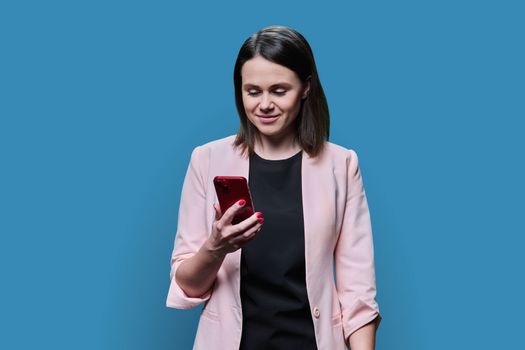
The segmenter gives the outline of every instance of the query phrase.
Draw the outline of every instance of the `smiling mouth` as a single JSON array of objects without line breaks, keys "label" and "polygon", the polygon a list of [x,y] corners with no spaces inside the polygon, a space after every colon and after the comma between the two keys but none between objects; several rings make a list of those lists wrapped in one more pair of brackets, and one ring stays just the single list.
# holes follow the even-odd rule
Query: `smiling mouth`
[{"label": "smiling mouth", "polygon": [[279,116],[279,114],[275,115],[259,115],[255,114],[259,117],[262,118],[274,118],[278,116]]}]

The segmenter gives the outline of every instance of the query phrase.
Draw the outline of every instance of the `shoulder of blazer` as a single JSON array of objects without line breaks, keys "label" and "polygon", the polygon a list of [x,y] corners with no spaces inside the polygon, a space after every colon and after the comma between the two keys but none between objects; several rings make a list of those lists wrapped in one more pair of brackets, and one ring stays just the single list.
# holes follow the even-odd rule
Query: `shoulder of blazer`
[{"label": "shoulder of blazer", "polygon": [[207,142],[206,143],[195,146],[192,151],[191,158],[192,162],[198,165],[199,168],[204,169],[209,165],[212,154],[219,154],[223,156],[230,156],[234,154],[235,150],[233,145],[236,135],[230,135],[225,137]]},{"label": "shoulder of blazer", "polygon": [[223,154],[228,152],[230,153],[234,152],[233,143],[236,137],[235,133],[234,135],[230,135],[219,139],[213,140],[196,147],[201,149],[215,152],[219,152]]},{"label": "shoulder of blazer", "polygon": [[347,163],[347,165],[353,164],[357,165],[358,159],[357,153],[354,149],[345,147],[338,144],[326,141],[326,148],[331,157],[334,162],[341,162],[343,161]]}]

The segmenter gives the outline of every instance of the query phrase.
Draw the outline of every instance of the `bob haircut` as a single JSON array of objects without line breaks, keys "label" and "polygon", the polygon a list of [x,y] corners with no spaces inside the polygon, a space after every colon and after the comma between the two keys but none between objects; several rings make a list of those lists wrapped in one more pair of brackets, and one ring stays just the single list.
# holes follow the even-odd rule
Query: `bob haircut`
[{"label": "bob haircut", "polygon": [[306,39],[298,32],[288,27],[275,25],[263,28],[248,38],[241,47],[234,68],[234,80],[236,107],[240,118],[240,127],[233,145],[241,148],[243,154],[253,155],[255,139],[260,137],[258,130],[249,120],[246,114],[242,98],[242,81],[241,70],[244,63],[258,55],[272,62],[286,67],[295,72],[303,84],[310,78],[310,87],[307,97],[301,100],[300,112],[294,122],[295,130],[295,138],[299,145],[312,157],[317,156],[322,150],[324,146],[324,141],[329,139],[329,111],[327,101],[319,79],[312,51]]}]

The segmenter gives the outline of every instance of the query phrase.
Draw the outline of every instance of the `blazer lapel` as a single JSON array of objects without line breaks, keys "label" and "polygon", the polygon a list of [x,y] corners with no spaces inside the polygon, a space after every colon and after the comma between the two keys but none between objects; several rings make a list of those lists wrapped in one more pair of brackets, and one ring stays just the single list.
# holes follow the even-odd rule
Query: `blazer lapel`
[{"label": "blazer lapel", "polygon": [[312,264],[316,257],[311,254],[315,251],[313,248],[315,243],[314,238],[315,228],[315,202],[322,197],[317,194],[318,187],[315,182],[321,180],[316,176],[314,163],[316,159],[309,156],[307,152],[303,151],[302,159],[301,172],[302,202],[303,211],[304,229],[305,251],[305,258],[306,280],[307,286],[311,286]]}]

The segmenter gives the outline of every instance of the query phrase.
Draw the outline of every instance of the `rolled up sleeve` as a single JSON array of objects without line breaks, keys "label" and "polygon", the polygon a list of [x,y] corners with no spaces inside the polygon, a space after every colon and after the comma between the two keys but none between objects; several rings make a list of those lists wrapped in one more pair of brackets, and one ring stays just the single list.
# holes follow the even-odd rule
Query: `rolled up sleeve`
[{"label": "rolled up sleeve", "polygon": [[346,158],[347,178],[346,204],[342,224],[334,254],[334,260],[336,276],[336,287],[342,310],[344,338],[347,342],[351,334],[363,326],[377,318],[377,328],[382,319],[376,299],[376,282],[374,262],[374,252],[371,219],[356,152],[350,149]]},{"label": "rolled up sleeve", "polygon": [[189,297],[181,288],[176,281],[175,276],[177,270],[183,261],[193,256],[201,247],[208,237],[208,230],[206,226],[206,198],[205,183],[202,169],[206,169],[205,151],[201,146],[197,146],[192,152],[189,166],[188,166],[183,184],[179,208],[177,230],[174,244],[174,248],[171,256],[170,285],[165,306],[180,309],[187,309],[195,307],[208,300],[211,296],[212,288],[200,297]]}]

